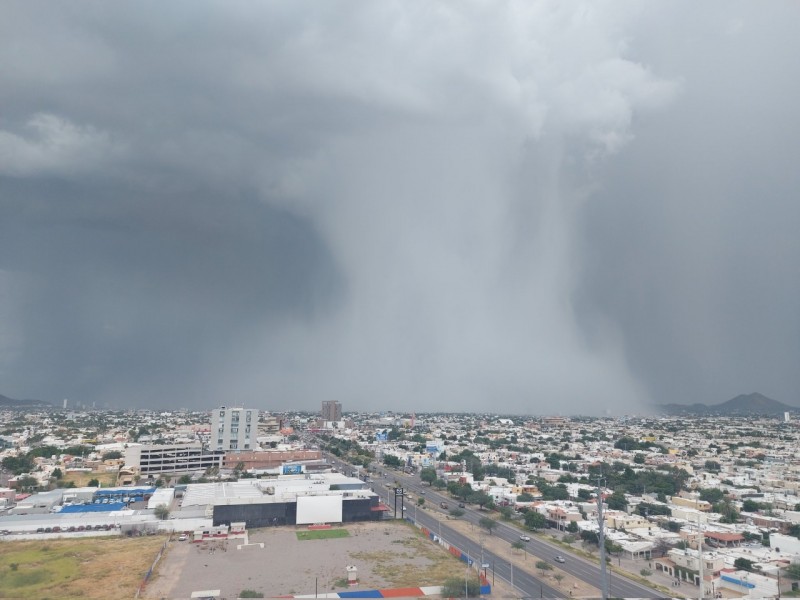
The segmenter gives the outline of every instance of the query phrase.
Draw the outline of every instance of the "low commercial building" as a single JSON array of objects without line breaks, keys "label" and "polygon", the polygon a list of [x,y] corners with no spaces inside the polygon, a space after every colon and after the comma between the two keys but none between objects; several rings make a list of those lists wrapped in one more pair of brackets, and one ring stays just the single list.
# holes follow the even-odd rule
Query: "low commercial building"
[{"label": "low commercial building", "polygon": [[125,454],[125,465],[127,469],[137,469],[141,477],[159,476],[163,474],[186,474],[221,467],[224,455],[224,451],[206,451],[200,443],[190,443],[188,444],[160,445],[134,445],[127,448]]},{"label": "low commercial building", "polygon": [[318,450],[297,449],[289,450],[270,450],[247,452],[228,452],[224,454],[223,467],[233,469],[241,465],[243,472],[252,469],[275,469],[288,462],[317,461],[322,460],[322,452]]},{"label": "low commercial building", "polygon": [[248,528],[283,525],[293,525],[380,520],[388,507],[361,480],[339,474],[318,474],[314,475],[283,476],[267,479],[188,485],[182,503],[182,510],[204,506],[212,508],[214,526],[244,522]]}]

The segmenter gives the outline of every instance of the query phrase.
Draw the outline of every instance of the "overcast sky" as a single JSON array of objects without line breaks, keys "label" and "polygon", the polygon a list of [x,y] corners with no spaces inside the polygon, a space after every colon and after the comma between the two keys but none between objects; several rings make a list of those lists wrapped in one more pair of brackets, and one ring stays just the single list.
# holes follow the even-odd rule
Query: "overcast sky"
[{"label": "overcast sky", "polygon": [[318,409],[321,400],[340,400],[345,410],[437,410],[548,414],[643,412],[656,402],[719,402],[752,390],[800,406],[800,40],[797,2],[431,2],[32,2],[3,2],[0,22],[0,395],[126,406],[207,408],[238,403],[265,409]]}]

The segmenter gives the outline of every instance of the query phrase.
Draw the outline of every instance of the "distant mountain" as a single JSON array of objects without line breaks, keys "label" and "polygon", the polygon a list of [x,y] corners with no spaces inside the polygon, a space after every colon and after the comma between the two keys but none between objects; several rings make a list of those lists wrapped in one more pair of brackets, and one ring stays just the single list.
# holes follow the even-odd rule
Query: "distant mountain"
[{"label": "distant mountain", "polygon": [[736,416],[734,415],[775,415],[782,414],[787,411],[796,411],[800,409],[769,398],[759,393],[753,393],[740,395],[725,402],[713,405],[697,403],[689,405],[677,404],[666,404],[658,406],[661,411],[671,415],[692,414],[696,415],[713,414]]},{"label": "distant mountain", "polygon": [[52,404],[44,401],[36,400],[16,400],[0,394],[0,409],[17,408],[53,408]]}]

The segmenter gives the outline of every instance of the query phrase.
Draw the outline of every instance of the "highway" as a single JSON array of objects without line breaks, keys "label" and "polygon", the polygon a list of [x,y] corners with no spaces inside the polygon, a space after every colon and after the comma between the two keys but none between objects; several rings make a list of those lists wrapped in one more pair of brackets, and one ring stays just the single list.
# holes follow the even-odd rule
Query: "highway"
[{"label": "highway", "polygon": [[[553,564],[555,555],[565,556],[566,562],[556,565],[563,571],[599,589],[601,585],[599,565],[572,554],[560,547],[532,535],[530,542],[525,543],[526,551]],[[393,510],[394,502],[392,490],[396,479],[400,487],[417,497],[423,493],[428,507],[438,511],[440,502],[451,504],[456,501],[421,482],[418,477],[379,467],[379,472],[384,478],[373,478],[372,486],[375,492],[387,499],[387,503]],[[430,514],[430,509],[417,509],[416,520],[435,533],[441,532],[442,538],[476,557],[475,562],[480,562],[481,545],[448,526],[445,518],[438,519]],[[513,572],[513,585],[523,598],[553,597],[565,597],[564,592],[551,587],[526,571],[516,568]],[[654,598],[663,597],[662,593],[615,574],[609,569],[609,597],[626,598]],[[494,563],[495,575],[511,583],[512,577],[509,560],[483,549],[484,563]],[[511,524],[499,520],[491,535],[509,542],[509,548],[524,531]],[[464,515],[460,518],[471,523],[480,531],[479,520],[488,513],[466,507]],[[353,471],[354,467],[326,453],[327,458],[345,473]],[[414,508],[409,502],[405,513],[413,518]]]}]

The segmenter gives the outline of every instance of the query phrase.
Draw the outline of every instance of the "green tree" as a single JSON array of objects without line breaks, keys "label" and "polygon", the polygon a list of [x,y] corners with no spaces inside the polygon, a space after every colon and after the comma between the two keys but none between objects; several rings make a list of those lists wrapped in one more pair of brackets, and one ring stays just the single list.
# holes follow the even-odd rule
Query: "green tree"
[{"label": "green tree", "polygon": [[724,492],[717,488],[703,488],[705,489],[700,489],[699,493],[700,499],[708,502],[714,504],[721,501],[724,496]]},{"label": "green tree", "polygon": [[465,514],[465,511],[459,508],[453,508],[449,510],[449,515],[455,518],[459,518]]},{"label": "green tree", "polygon": [[519,550],[524,548],[525,544],[520,540],[517,540],[511,544],[512,548],[515,550]]},{"label": "green tree", "polygon": [[238,598],[246,598],[250,599],[255,598],[263,598],[265,597],[264,593],[260,592],[250,589],[246,589],[239,592]]},{"label": "green tree", "polygon": [[750,499],[743,500],[742,510],[746,512],[755,512],[761,509],[761,504]]},{"label": "green tree", "polygon": [[55,468],[52,473],[52,477],[57,480],[59,480],[63,478],[63,473],[61,469],[59,468]]},{"label": "green tree", "polygon": [[567,524],[566,529],[566,531],[573,534],[578,532],[579,528],[576,521],[571,521]]},{"label": "green tree", "polygon": [[400,468],[404,465],[401,459],[396,456],[386,454],[383,458],[383,464],[389,467]]},{"label": "green tree", "polygon": [[646,458],[645,454],[640,453],[636,453],[634,456],[633,460],[635,464],[640,465],[641,465],[645,464]]},{"label": "green tree", "polygon": [[417,500],[417,505],[421,507],[424,506],[425,502],[425,498],[421,497],[420,496]]},{"label": "green tree", "polygon": [[169,517],[170,513],[169,507],[164,504],[158,504],[154,510],[154,514],[157,518],[161,520],[165,520]]},{"label": "green tree", "polygon": [[420,472],[420,479],[425,482],[431,485],[437,480],[437,477],[435,469],[429,467],[425,467]]},{"label": "green tree", "polygon": [[492,531],[497,525],[497,521],[488,517],[481,517],[479,521],[479,525],[487,530],[491,536]]},{"label": "green tree", "polygon": [[499,513],[504,520],[512,520],[513,516],[513,509],[508,506],[501,506],[498,510]]},{"label": "green tree", "polygon": [[754,561],[744,558],[735,558],[734,564],[734,568],[738,570],[742,570],[752,572],[754,571]]},{"label": "green tree", "polygon": [[522,493],[517,496],[517,501],[520,502],[533,502],[534,498],[531,494],[527,493]]},{"label": "green tree", "polygon": [[36,478],[29,475],[25,475],[18,480],[17,484],[21,490],[26,491],[30,491],[34,490],[39,487],[39,482]]},{"label": "green tree", "polygon": [[446,580],[441,591],[441,596],[447,598],[463,598],[466,584],[467,597],[480,597],[480,581],[476,578],[470,578],[465,581],[464,578],[456,577]]},{"label": "green tree", "polygon": [[627,501],[624,492],[621,490],[615,490],[613,494],[606,499],[606,502],[609,509],[616,510],[625,510],[627,507]]},{"label": "green tree", "polygon": [[16,475],[29,472],[35,468],[35,464],[31,457],[25,455],[18,457],[7,457],[2,460],[2,464],[5,469]]},{"label": "green tree", "polygon": [[540,560],[535,563],[536,568],[540,570],[542,574],[543,575],[544,575],[546,571],[552,570],[553,567],[547,562],[543,560]]},{"label": "green tree", "polygon": [[468,496],[469,502],[474,504],[478,504],[480,508],[483,508],[484,506],[491,507],[494,503],[493,497],[486,493],[481,491],[476,491],[478,492],[474,492]]},{"label": "green tree", "polygon": [[102,461],[111,460],[115,460],[124,458],[122,452],[118,451],[110,451],[102,454]]},{"label": "green tree", "polygon": [[182,485],[188,484],[192,482],[191,476],[187,475],[183,475],[178,479],[178,483]]},{"label": "green tree", "polygon": [[800,580],[800,563],[791,563],[784,571],[787,576],[792,579]]},{"label": "green tree", "polygon": [[545,517],[540,513],[536,511],[528,511],[525,515],[524,520],[526,528],[534,531],[539,529],[543,529],[547,526],[547,522]]},{"label": "green tree", "polygon": [[436,479],[432,484],[432,487],[438,490],[446,489],[447,485],[447,484],[444,480],[440,479]]},{"label": "green tree", "polygon": [[98,479],[97,478],[93,478],[88,481],[87,486],[88,487],[100,487],[100,483]]}]

